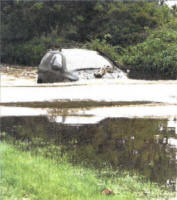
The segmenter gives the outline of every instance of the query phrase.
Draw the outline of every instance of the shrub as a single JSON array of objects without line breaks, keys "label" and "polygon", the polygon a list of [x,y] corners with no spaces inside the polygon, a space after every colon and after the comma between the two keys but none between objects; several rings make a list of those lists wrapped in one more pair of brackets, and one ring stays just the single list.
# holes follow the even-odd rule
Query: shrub
[{"label": "shrub", "polygon": [[157,30],[151,33],[151,34],[144,42],[139,44],[135,46],[132,46],[126,49],[125,54],[126,55],[123,55],[121,59],[125,66],[129,69],[130,69],[130,73],[129,76],[133,78],[157,79],[177,79],[177,31],[173,28],[166,27],[159,30]]},{"label": "shrub", "polygon": [[46,50],[50,48],[55,47],[61,43],[62,41],[62,39],[60,38],[54,37],[51,35],[50,35],[46,37],[44,36],[39,37],[41,38],[35,38],[29,41],[27,41],[21,44],[17,43],[18,44],[11,44],[7,45],[4,49],[4,54],[2,57],[2,62],[9,63],[27,65],[31,65],[33,66],[38,65],[42,57],[46,51]]}]

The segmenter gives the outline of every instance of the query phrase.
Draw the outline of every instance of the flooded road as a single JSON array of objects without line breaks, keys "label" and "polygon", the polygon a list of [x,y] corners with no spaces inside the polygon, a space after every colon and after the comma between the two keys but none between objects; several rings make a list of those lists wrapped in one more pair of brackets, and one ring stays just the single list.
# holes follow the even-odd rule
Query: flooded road
[{"label": "flooded road", "polygon": [[82,101],[86,100],[91,101],[113,101],[111,102],[120,101],[126,102],[140,101],[161,102],[165,103],[176,104],[177,100],[177,94],[176,90],[177,86],[176,80],[174,83],[162,82],[146,81],[148,82],[140,81],[121,81],[117,80],[113,81],[105,81],[85,81],[78,82],[74,84],[68,83],[48,84],[44,84],[29,86],[1,86],[1,103],[10,102],[31,102],[54,101],[65,101],[69,100],[76,101]]},{"label": "flooded road", "polygon": [[168,186],[176,191],[177,169],[177,81],[166,81],[120,80],[97,80],[81,81],[74,83],[36,84],[36,76],[18,77],[4,73],[1,77],[0,115],[1,127],[1,136],[5,131],[6,134],[23,141],[33,142],[40,137],[44,142],[49,142],[61,146],[63,151],[69,152],[71,156],[71,162],[76,163],[84,162],[88,167],[89,164],[97,168],[100,168],[106,165],[124,170],[135,171],[155,182]]}]

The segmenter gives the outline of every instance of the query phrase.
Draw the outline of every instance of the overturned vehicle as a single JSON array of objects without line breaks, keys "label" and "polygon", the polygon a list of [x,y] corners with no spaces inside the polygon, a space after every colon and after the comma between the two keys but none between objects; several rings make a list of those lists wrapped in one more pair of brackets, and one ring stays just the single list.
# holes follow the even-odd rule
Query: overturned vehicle
[{"label": "overturned vehicle", "polygon": [[49,83],[60,82],[75,81],[85,79],[105,78],[109,79],[116,78],[126,78],[126,74],[119,69],[119,68],[115,66],[111,60],[106,57],[95,51],[80,49],[62,49],[61,51],[57,50],[50,50],[45,54],[40,63],[38,70],[38,76],[37,83]]}]

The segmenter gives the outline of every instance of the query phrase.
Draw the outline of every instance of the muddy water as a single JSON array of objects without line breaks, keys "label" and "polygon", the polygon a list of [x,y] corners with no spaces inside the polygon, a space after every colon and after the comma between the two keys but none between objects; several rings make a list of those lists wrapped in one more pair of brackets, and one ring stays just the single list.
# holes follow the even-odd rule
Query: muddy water
[{"label": "muddy water", "polygon": [[177,123],[176,119],[172,118],[168,120],[164,119],[124,118],[109,118],[102,120],[96,124],[87,124],[87,123],[80,125],[72,124],[57,123],[55,117],[50,119],[46,116],[8,116],[4,117],[1,117],[1,132],[5,132],[17,139],[20,139],[24,141],[35,141],[35,139],[40,138],[45,142],[51,142],[62,147],[62,151],[66,151],[70,153],[72,163],[78,163],[82,162],[101,169],[104,165],[110,165],[114,168],[118,168],[123,170],[136,171],[151,180],[159,183],[169,185],[175,190],[175,186],[177,177]]}]

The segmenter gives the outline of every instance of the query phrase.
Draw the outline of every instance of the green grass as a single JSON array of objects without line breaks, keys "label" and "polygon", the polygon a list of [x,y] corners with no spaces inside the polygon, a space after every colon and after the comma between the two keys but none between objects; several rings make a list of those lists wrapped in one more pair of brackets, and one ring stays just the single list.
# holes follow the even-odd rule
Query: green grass
[{"label": "green grass", "polygon": [[[99,200],[110,199],[123,200],[146,199],[168,199],[168,196],[172,194],[153,184],[137,176],[131,176],[127,173],[124,174],[106,169],[99,172],[93,169],[89,169],[79,166],[74,166],[67,161],[67,159],[59,159],[56,163],[55,159],[47,158],[41,155],[34,155],[31,151],[25,152],[12,145],[2,142],[0,144],[0,167],[1,171],[0,188],[0,199],[5,200],[78,200]],[[107,188],[113,190],[115,194],[111,195],[105,195],[101,192]]]}]

